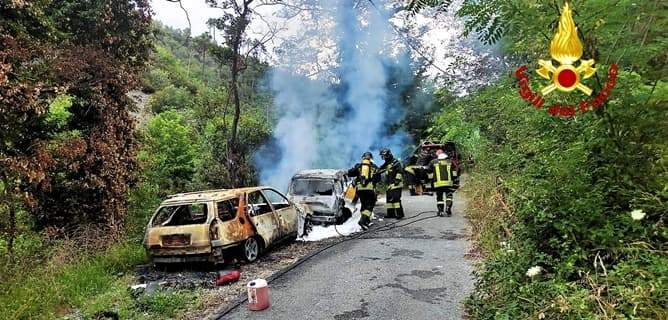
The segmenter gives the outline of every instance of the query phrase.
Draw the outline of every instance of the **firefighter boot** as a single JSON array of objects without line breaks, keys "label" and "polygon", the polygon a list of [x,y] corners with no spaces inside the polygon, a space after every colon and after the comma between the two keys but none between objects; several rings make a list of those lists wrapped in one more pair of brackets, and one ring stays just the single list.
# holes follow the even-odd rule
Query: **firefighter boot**
[{"label": "firefighter boot", "polygon": [[394,208],[390,206],[394,206],[392,205],[394,204],[388,203],[386,205],[386,213],[385,217],[386,219],[391,218],[396,218],[396,212]]},{"label": "firefighter boot", "polygon": [[395,209],[396,219],[400,219],[404,218],[404,213],[403,208],[401,204],[401,202],[399,202],[398,205],[399,206]]},{"label": "firefighter boot", "polygon": [[366,215],[363,213],[358,223],[363,230],[365,231],[369,229],[370,223],[370,217]]},{"label": "firefighter boot", "polygon": [[446,210],[447,216],[451,216],[452,214],[452,201],[448,201],[447,206],[447,212]]},{"label": "firefighter boot", "polygon": [[362,229],[364,231],[368,230],[368,227],[364,221],[364,217],[362,217],[358,222],[358,224]]}]

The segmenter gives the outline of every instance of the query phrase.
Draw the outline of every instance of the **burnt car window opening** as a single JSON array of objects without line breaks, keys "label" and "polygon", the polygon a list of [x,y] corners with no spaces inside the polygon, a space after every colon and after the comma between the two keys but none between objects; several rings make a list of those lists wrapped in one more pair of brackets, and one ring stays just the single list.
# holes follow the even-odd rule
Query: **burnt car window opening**
[{"label": "burnt car window opening", "polygon": [[232,198],[234,199],[225,200],[217,203],[218,217],[223,221],[233,220],[236,216],[239,200],[238,198]]},{"label": "burnt car window opening", "polygon": [[292,182],[292,194],[302,196],[317,196],[319,195],[324,196],[333,195],[334,184],[332,180],[316,179],[294,179]]},{"label": "burnt car window opening", "polygon": [[289,202],[284,196],[274,190],[266,189],[263,192],[274,207],[275,210],[277,210],[285,208],[290,206]]},{"label": "burnt car window opening", "polygon": [[272,212],[272,210],[267,201],[264,197],[259,191],[255,191],[248,195],[248,205],[250,208],[250,215],[255,216],[264,214]]},{"label": "burnt car window opening", "polygon": [[168,206],[160,208],[153,221],[153,226],[175,226],[197,224],[205,223],[207,219],[207,205],[202,203],[195,203],[193,204],[188,204],[172,206]]}]

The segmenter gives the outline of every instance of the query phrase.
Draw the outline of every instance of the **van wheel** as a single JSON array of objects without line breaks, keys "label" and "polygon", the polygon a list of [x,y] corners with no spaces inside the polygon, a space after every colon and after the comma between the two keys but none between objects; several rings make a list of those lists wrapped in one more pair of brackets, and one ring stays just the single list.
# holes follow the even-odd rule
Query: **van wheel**
[{"label": "van wheel", "polygon": [[260,244],[255,237],[251,237],[246,239],[242,245],[241,248],[242,257],[248,262],[253,262],[259,257],[261,248],[260,249]]}]

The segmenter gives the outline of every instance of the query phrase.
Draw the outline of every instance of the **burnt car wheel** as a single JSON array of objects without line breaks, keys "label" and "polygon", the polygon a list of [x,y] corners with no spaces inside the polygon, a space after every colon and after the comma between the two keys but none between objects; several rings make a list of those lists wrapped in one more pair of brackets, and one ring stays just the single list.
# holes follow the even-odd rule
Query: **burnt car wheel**
[{"label": "burnt car wheel", "polygon": [[255,261],[258,257],[260,253],[260,245],[256,238],[252,237],[245,240],[242,246],[242,253],[243,257],[247,262],[251,262]]}]

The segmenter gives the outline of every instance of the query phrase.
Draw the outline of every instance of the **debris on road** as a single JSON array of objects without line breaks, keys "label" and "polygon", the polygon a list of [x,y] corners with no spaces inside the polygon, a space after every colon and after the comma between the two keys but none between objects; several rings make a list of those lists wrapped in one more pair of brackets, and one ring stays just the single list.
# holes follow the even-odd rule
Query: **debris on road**
[{"label": "debris on road", "polygon": [[[258,278],[269,279],[271,275],[291,265],[321,247],[330,244],[335,239],[327,239],[317,242],[310,242],[300,241],[279,245],[260,257],[254,263],[231,262],[223,266],[215,266],[207,263],[166,265],[159,267],[144,265],[137,267],[136,272],[135,284],[129,288],[135,297],[161,290],[176,290],[197,291],[201,299],[200,303],[202,309],[192,311],[183,315],[183,319],[200,319],[214,315],[236,301],[243,293],[245,297],[248,282]],[[229,282],[225,285],[216,285],[222,271],[225,276],[229,271],[240,270],[239,277],[236,282]]]},{"label": "debris on road", "polygon": [[144,289],[148,286],[147,285],[145,282],[144,284],[132,285],[131,288],[133,290]]}]

